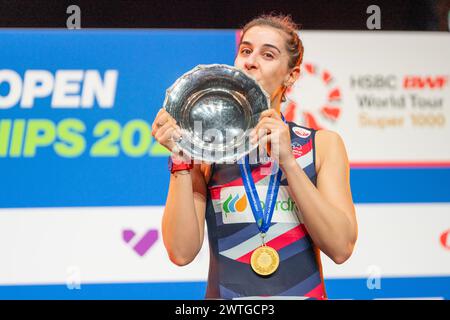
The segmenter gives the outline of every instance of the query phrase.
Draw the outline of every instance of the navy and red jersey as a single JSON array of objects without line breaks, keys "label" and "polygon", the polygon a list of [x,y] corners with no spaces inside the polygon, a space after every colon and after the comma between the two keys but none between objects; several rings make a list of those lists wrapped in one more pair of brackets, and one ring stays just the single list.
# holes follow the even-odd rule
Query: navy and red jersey
[{"label": "navy and red jersey", "polygon": [[[230,299],[244,297],[292,296],[306,298],[326,299],[319,250],[315,246],[302,221],[302,214],[289,194],[286,176],[283,173],[270,227],[265,236],[266,244],[276,249],[280,257],[280,263],[276,272],[266,277],[258,276],[250,267],[250,257],[254,250],[261,246],[261,237],[243,186],[240,169],[237,164],[214,164],[208,186],[208,196],[206,210],[206,217],[210,251],[210,263],[206,298],[217,299]],[[312,182],[316,186],[315,154],[314,141],[316,131],[296,124],[289,121],[292,149],[297,162]],[[251,171],[260,200],[264,202],[270,177],[270,162],[264,164],[258,163],[250,164]]]}]

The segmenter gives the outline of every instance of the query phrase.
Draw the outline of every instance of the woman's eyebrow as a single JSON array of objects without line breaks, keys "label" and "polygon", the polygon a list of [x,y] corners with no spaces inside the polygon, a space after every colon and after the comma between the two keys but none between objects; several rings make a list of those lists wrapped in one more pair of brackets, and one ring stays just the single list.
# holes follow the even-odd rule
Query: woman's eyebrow
[{"label": "woman's eyebrow", "polygon": [[[261,46],[265,47],[269,47],[272,48],[276,50],[281,54],[280,48],[279,50],[276,46],[269,44],[264,44]],[[252,46],[252,43],[248,41],[243,41],[239,44],[242,45],[247,45]]]},{"label": "woman's eyebrow", "polygon": [[263,47],[269,47],[275,49],[281,54],[281,52],[276,46],[269,44],[264,44]]}]

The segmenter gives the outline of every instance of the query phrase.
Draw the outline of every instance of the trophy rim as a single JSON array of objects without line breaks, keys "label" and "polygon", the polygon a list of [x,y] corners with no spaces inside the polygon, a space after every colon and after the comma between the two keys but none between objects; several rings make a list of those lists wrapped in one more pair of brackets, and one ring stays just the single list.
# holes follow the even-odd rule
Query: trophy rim
[{"label": "trophy rim", "polygon": [[[163,108],[168,111],[181,127],[181,139],[176,142],[177,147],[193,160],[198,160],[209,163],[233,163],[256,149],[258,145],[252,145],[249,140],[249,133],[256,125],[260,113],[270,108],[270,96],[262,87],[253,76],[247,74],[237,67],[225,64],[199,64],[179,77],[166,91]],[[244,117],[244,123],[248,124],[242,131],[242,135],[240,135],[239,143],[235,143],[230,145],[224,144],[219,145],[206,142],[195,135],[193,131],[183,128],[179,114],[186,110],[186,103],[175,102],[171,101],[172,96],[176,90],[185,86],[184,82],[190,77],[200,71],[215,69],[224,70],[222,80],[231,81],[235,81],[235,78],[228,78],[224,76],[228,73],[232,74],[236,72],[238,77],[247,81],[242,83],[249,87],[256,96],[253,102],[260,102],[256,106],[251,103],[246,95],[239,92],[244,100],[250,106],[246,108],[238,101],[238,105],[242,107],[243,112],[249,114]],[[223,91],[235,99],[238,100],[231,92],[217,86],[202,90],[212,89],[213,90]],[[237,147],[244,148],[237,152],[233,151]],[[187,97],[192,97],[192,91]],[[174,105],[180,108],[174,109]],[[216,156],[218,150],[220,154]],[[253,119],[258,116],[257,120]],[[236,94],[238,92],[232,91]],[[174,110],[177,110],[176,114]]]}]

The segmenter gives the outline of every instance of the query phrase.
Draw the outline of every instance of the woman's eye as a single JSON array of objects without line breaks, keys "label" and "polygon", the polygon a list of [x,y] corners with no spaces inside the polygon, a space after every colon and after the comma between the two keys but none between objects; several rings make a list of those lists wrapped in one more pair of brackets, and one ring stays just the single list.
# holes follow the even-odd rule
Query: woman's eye
[{"label": "woman's eye", "polygon": [[244,54],[250,54],[251,53],[250,49],[245,48],[241,50],[241,53]]},{"label": "woman's eye", "polygon": [[273,59],[274,57],[275,56],[271,53],[268,52],[264,53],[264,55],[266,58]]}]

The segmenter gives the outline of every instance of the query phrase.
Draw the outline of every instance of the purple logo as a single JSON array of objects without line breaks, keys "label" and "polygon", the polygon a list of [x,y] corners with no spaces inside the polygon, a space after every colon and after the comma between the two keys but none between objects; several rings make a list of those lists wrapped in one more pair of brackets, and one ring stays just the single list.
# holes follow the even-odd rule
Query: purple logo
[{"label": "purple logo", "polygon": [[[133,248],[136,253],[140,256],[144,256],[157,240],[158,238],[158,230],[156,229],[150,229],[140,238],[134,246]],[[126,243],[129,243],[136,235],[136,233],[132,230],[128,229],[123,231],[122,235],[123,239]]]}]

